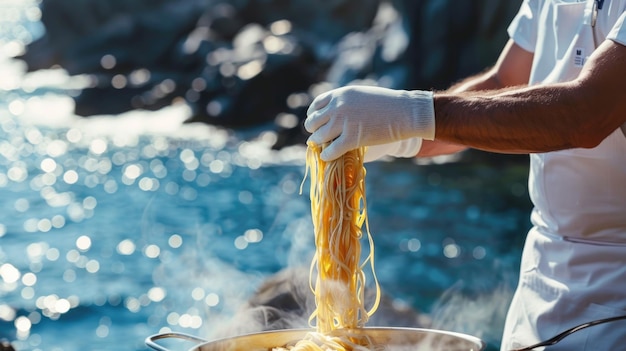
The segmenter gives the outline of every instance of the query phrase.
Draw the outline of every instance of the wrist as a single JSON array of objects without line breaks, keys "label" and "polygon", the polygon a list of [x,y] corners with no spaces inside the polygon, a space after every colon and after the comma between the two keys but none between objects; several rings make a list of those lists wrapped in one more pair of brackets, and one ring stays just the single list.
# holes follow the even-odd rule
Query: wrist
[{"label": "wrist", "polygon": [[408,97],[411,102],[411,125],[407,126],[411,132],[412,136],[416,136],[428,140],[435,140],[435,122],[434,99],[434,93],[430,91],[413,90],[415,91],[408,91]]}]

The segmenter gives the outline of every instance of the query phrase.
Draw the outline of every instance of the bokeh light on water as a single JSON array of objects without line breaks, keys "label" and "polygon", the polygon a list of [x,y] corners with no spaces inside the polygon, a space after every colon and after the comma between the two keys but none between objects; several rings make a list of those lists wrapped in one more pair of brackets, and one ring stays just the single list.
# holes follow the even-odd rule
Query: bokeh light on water
[{"label": "bokeh light on water", "polygon": [[[19,62],[9,59],[42,32],[37,1],[0,0],[0,220],[0,339],[11,339],[18,350],[145,350],[144,338],[151,334],[173,330],[209,337],[242,305],[263,278],[287,266],[309,264],[313,247],[307,188],[299,195],[304,172],[304,155],[302,147],[271,151],[275,135],[261,130],[231,132],[202,125],[181,125],[190,112],[179,104],[153,113],[141,112],[81,119],[73,115],[69,94],[87,81],[86,77],[69,77],[61,70],[25,74]],[[426,313],[434,309],[443,292],[464,282],[458,293],[492,297],[501,291],[504,302],[514,281],[519,243],[527,222],[524,168],[497,170],[459,165],[418,167],[408,162],[380,163],[368,165],[368,200],[371,231],[375,236],[378,274],[384,291]],[[465,311],[477,321],[475,328],[462,331],[490,338],[498,335],[501,303],[496,300],[489,305],[494,311],[478,315],[474,309]],[[281,43],[269,40],[264,45],[279,50]],[[287,23],[277,23],[273,31],[285,31]],[[132,79],[144,79],[149,72],[136,72]],[[115,64],[105,57],[102,65]],[[456,328],[453,322],[441,327]]]},{"label": "bokeh light on water", "polygon": [[[46,349],[55,345],[60,349],[105,348],[115,339],[129,340],[128,349],[143,349],[142,338],[158,331],[175,329],[208,334],[207,316],[231,313],[241,304],[263,276],[287,264],[288,257],[264,253],[277,247],[252,248],[262,244],[266,232],[280,239],[294,235],[286,229],[307,216],[306,201],[296,193],[303,174],[302,162],[283,161],[285,157],[300,159],[285,152],[275,155],[262,142],[255,147],[267,149],[266,155],[255,153],[248,157],[251,142],[235,140],[228,132],[206,130],[212,137],[211,141],[164,135],[139,135],[122,139],[114,135],[89,136],[85,126],[66,129],[24,124],[15,116],[4,115],[0,148],[2,156],[0,193],[3,199],[2,248],[0,255],[1,337],[14,340],[19,349]],[[70,346],[52,331],[57,328],[88,335]],[[286,205],[291,213],[279,217]],[[236,256],[241,251],[253,251],[250,255]]]}]

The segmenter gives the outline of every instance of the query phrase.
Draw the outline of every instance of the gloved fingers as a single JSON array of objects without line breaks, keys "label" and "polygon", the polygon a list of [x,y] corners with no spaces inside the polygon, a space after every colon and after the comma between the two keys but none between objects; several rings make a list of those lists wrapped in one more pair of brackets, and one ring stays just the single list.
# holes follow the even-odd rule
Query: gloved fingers
[{"label": "gloved fingers", "polygon": [[309,137],[308,141],[318,145],[322,145],[327,143],[338,137],[342,133],[342,129],[340,125],[331,120],[326,123],[322,125],[314,131],[312,133]]},{"label": "gloved fingers", "polygon": [[331,118],[330,113],[326,110],[315,110],[307,115],[307,117],[304,122],[304,126],[306,130],[310,133],[314,133],[320,128],[325,125],[328,124]]},{"label": "gloved fingers", "polygon": [[320,155],[320,157],[322,160],[327,162],[332,161],[338,158],[349,151],[355,148],[348,143],[349,140],[344,133],[337,138],[331,142],[328,146],[323,149]]},{"label": "gloved fingers", "polygon": [[318,95],[311,103],[307,111],[307,114],[314,111],[314,110],[318,110],[324,108],[329,103],[332,98],[332,91],[329,91]]},{"label": "gloved fingers", "polygon": [[304,122],[304,126],[307,131],[311,133],[315,131],[323,125],[327,123],[330,117],[326,112],[325,106],[326,108],[332,99],[332,95],[329,91],[316,97],[310,105],[307,111],[307,117]]},{"label": "gloved fingers", "polygon": [[330,123],[331,123],[331,113],[326,109],[322,110],[316,110],[308,114],[308,115],[304,122],[304,126],[306,130],[310,133],[314,133],[322,127]]}]

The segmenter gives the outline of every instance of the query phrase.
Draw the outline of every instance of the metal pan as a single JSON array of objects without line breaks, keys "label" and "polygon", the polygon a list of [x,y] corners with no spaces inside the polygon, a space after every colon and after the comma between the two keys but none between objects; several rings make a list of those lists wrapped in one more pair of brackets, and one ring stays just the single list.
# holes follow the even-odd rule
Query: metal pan
[{"label": "metal pan", "polygon": [[[402,328],[368,327],[366,328],[343,331],[340,333],[348,333],[352,336],[369,338],[376,350],[429,351],[477,351],[484,350],[486,344],[477,337],[454,332],[416,328]],[[146,344],[153,349],[159,351],[170,351],[154,341],[162,339],[175,338],[199,343],[188,351],[266,351],[276,347],[282,347],[304,338],[307,332],[314,331],[310,329],[289,329],[283,330],[271,331],[244,335],[212,341],[207,341],[197,337],[180,333],[169,333],[153,335],[146,339]]]}]

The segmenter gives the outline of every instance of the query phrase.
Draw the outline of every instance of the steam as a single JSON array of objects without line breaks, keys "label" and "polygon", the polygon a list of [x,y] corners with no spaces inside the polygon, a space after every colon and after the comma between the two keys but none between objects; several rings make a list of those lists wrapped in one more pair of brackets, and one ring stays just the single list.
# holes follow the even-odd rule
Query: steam
[{"label": "steam", "polygon": [[[499,345],[506,314],[513,292],[512,286],[504,282],[491,289],[485,289],[477,294],[466,282],[460,281],[443,293],[429,314],[422,313],[384,294],[379,308],[367,324],[368,327],[403,327],[424,328],[457,332],[480,338],[488,344]],[[314,297],[309,287],[309,268],[303,266],[298,268],[287,268],[265,279],[256,291],[227,322],[217,329],[212,338],[221,338],[260,332],[285,329],[299,329],[310,328],[309,317],[315,307]],[[372,289],[368,289],[371,294],[366,295],[366,301],[373,299]]]},{"label": "steam", "polygon": [[435,305],[431,314],[433,329],[453,331],[470,335],[480,338],[489,344],[499,345],[506,315],[513,293],[513,289],[505,283],[500,284],[494,290],[478,293],[467,293],[463,291],[464,283],[459,282],[444,293]]},{"label": "steam", "polygon": [[308,319],[315,307],[314,297],[310,291],[308,281],[309,271],[303,267],[296,269],[286,269],[266,279],[252,296],[241,307],[228,322],[216,330],[214,337],[219,338],[271,330],[309,328]]},{"label": "steam", "polygon": [[[267,278],[252,296],[242,306],[228,322],[221,327],[213,337],[219,338],[273,330],[310,328],[309,318],[315,307],[315,298],[309,287],[309,267],[301,266],[287,268]],[[400,327],[428,327],[427,318],[405,304],[399,302],[383,292],[379,307],[368,322],[367,326]],[[365,305],[371,305],[375,298],[375,290],[370,288],[365,291]]]}]

